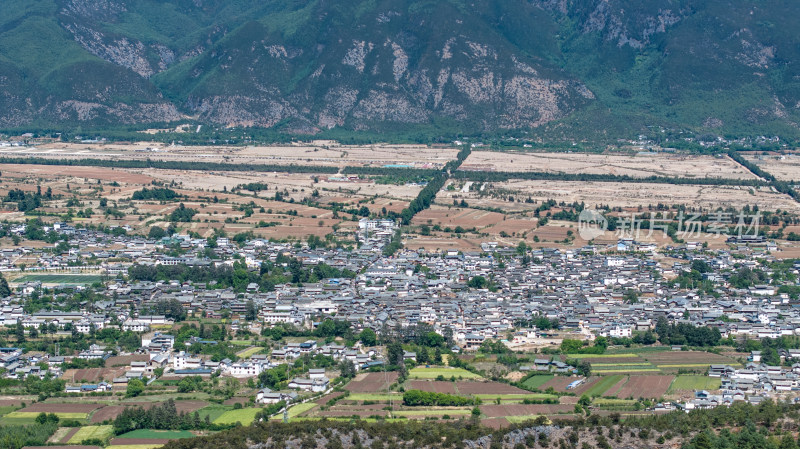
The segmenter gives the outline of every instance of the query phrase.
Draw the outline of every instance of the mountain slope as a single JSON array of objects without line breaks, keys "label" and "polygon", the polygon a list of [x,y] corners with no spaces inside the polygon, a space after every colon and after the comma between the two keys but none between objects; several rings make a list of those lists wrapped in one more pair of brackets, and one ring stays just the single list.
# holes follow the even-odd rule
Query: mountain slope
[{"label": "mountain slope", "polygon": [[474,133],[528,128],[549,137],[623,137],[660,127],[689,132],[737,135],[776,134],[797,137],[800,118],[800,39],[795,32],[800,4],[787,0],[702,2],[683,0],[483,0],[355,0],[347,3],[329,0],[7,0],[0,4],[0,127],[99,125],[174,121],[186,117],[217,124],[273,127],[304,134],[335,127],[356,130],[393,130],[432,126],[444,131]]}]

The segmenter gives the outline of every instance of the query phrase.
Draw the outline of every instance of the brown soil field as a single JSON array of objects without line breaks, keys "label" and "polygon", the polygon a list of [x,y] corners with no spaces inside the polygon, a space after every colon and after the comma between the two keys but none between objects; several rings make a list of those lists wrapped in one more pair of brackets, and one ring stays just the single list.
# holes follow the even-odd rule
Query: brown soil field
[{"label": "brown soil field", "polygon": [[495,171],[526,171],[577,174],[601,174],[622,175],[636,177],[661,176],[670,177],[690,177],[694,178],[711,177],[742,179],[757,179],[750,171],[726,156],[721,157],[680,154],[662,154],[640,153],[635,155],[621,154],[551,153],[473,151],[460,168],[464,170]]},{"label": "brown soil field", "polygon": [[24,401],[20,399],[0,399],[0,407],[13,406],[19,406]]},{"label": "brown soil field", "polygon": [[484,405],[480,406],[482,412],[489,417],[522,416],[530,415],[553,414],[572,411],[574,407],[570,405],[558,404],[517,404],[499,405],[494,404],[490,405]]},{"label": "brown soil field", "polygon": [[90,423],[101,423],[107,420],[114,420],[127,407],[123,406],[106,406],[94,412],[90,418]]},{"label": "brown soil field", "polygon": [[481,425],[494,429],[501,429],[510,426],[510,422],[504,418],[487,418],[481,420]]},{"label": "brown soil field", "polygon": [[464,381],[460,381],[455,383],[460,394],[530,394],[530,392],[510,385],[498,382],[484,382]]},{"label": "brown soil field", "polygon": [[385,373],[363,373],[356,376],[356,378],[345,386],[346,390],[356,393],[357,392],[363,393],[376,392],[374,393],[385,391],[388,386],[397,381],[399,376],[397,372],[389,372]]},{"label": "brown soil field", "polygon": [[48,413],[89,413],[104,406],[104,404],[90,403],[36,403],[30,405],[23,409],[19,410],[21,412],[34,412],[39,413],[43,412]]},{"label": "brown soil field", "polygon": [[106,361],[106,366],[110,367],[121,366],[129,366],[131,362],[136,361],[149,361],[149,354],[133,354],[126,356],[115,356],[109,357]]},{"label": "brown soil field", "polygon": [[411,389],[422,390],[422,391],[431,392],[441,393],[456,394],[455,383],[446,381],[434,381],[414,380],[410,381]]},{"label": "brown soil field", "polygon": [[117,367],[115,368],[96,368],[74,369],[66,369],[61,378],[71,382],[79,382],[83,381],[92,382],[103,380],[109,381],[116,377],[118,377],[126,371],[126,367]]},{"label": "brown soil field", "polygon": [[590,363],[609,364],[618,364],[639,363],[643,363],[644,359],[637,357],[609,357],[607,358],[583,358],[580,360],[584,360]]},{"label": "brown soil field", "polygon": [[617,392],[617,397],[622,398],[626,398],[630,397],[637,398],[649,398],[654,399],[659,398],[665,394],[675,376],[642,375],[644,376],[630,376],[627,383]]}]

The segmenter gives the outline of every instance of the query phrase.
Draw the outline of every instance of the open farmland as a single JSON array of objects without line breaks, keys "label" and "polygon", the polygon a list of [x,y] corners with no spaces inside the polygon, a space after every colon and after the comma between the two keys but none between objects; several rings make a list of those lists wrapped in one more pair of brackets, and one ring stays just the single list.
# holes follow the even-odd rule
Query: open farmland
[{"label": "open farmland", "polygon": [[772,175],[779,180],[786,181],[800,181],[800,158],[797,154],[779,155],[774,154],[764,155],[742,154],[743,157],[759,166],[759,167]]},{"label": "open farmland", "polygon": [[720,378],[715,378],[702,375],[678,375],[673,381],[668,389],[668,393],[693,392],[699,390],[716,390],[720,388],[721,382]]},{"label": "open farmland", "polygon": [[586,389],[580,393],[576,391],[576,394],[585,394],[591,397],[598,396],[607,396],[616,391],[618,386],[626,380],[625,376],[619,375],[602,376],[598,380],[586,385]]},{"label": "open farmland", "polygon": [[665,177],[686,177],[693,178],[714,177],[738,179],[757,179],[750,171],[726,156],[717,157],[704,155],[639,153],[635,154],[548,153],[473,151],[461,167],[462,170],[514,172],[541,172],[579,174],[605,174],[638,177],[660,176]]},{"label": "open farmland", "polygon": [[645,375],[637,376],[631,375],[628,379],[626,383],[616,392],[616,396],[620,398],[644,398],[657,399],[664,395],[667,391],[675,376]]},{"label": "open farmland", "polygon": [[440,376],[447,378],[455,377],[457,379],[476,379],[481,378],[481,376],[461,368],[457,368],[441,367],[433,368],[415,367],[409,371],[409,378],[414,379],[434,379]]},{"label": "open farmland", "polygon": [[[604,205],[615,207],[629,208],[655,206],[660,203],[667,204],[684,204],[703,209],[710,210],[720,207],[732,207],[739,209],[746,205],[758,205],[760,209],[773,211],[779,209],[796,213],[800,212],[800,206],[787,195],[776,192],[771,187],[763,186],[758,187],[715,185],[678,185],[642,182],[636,184],[636,188],[631,188],[631,183],[615,182],[536,180],[511,180],[502,182],[491,182],[484,192],[488,194],[494,189],[504,192],[504,196],[513,196],[540,202],[552,199],[558,202],[584,202],[587,206]],[[451,193],[450,197],[456,195],[471,204],[478,204],[480,192]],[[498,199],[484,199],[485,206],[502,207],[511,202]],[[449,197],[446,193],[436,199],[446,204]]]},{"label": "open farmland", "polygon": [[13,284],[22,284],[28,282],[40,282],[45,285],[51,286],[62,285],[88,285],[102,281],[103,277],[99,275],[73,274],[28,274],[14,279]]},{"label": "open farmland", "polygon": [[456,157],[457,149],[439,146],[435,148],[425,145],[393,145],[385,144],[363,145],[342,145],[332,141],[316,141],[289,145],[259,146],[196,146],[166,145],[156,142],[91,144],[57,142],[26,148],[0,148],[0,156],[55,158],[62,159],[77,159],[88,158],[126,160],[143,160],[148,159],[171,161],[195,161],[249,164],[292,165],[307,165],[337,167],[352,166],[438,168]]},{"label": "open farmland", "polygon": [[532,415],[554,414],[572,412],[575,406],[564,404],[499,404],[481,405],[481,412],[489,417],[527,416]]},{"label": "open farmland", "polygon": [[554,375],[535,375],[527,379],[522,383],[529,388],[546,389],[545,385],[550,383],[550,381],[554,379]]},{"label": "open farmland", "polygon": [[243,425],[248,425],[254,421],[256,415],[262,410],[259,408],[244,408],[236,410],[231,410],[224,413],[213,421],[215,424],[233,424],[240,421]]},{"label": "open farmland", "polygon": [[110,425],[104,425],[100,426],[87,426],[79,428],[77,432],[70,437],[69,442],[71,444],[79,444],[85,440],[90,439],[98,439],[102,441],[107,439],[113,435],[113,427]]},{"label": "open farmland", "polygon": [[390,385],[396,382],[399,376],[397,372],[391,372],[381,373],[365,373],[359,374],[344,388],[353,393],[362,393],[385,392]]}]

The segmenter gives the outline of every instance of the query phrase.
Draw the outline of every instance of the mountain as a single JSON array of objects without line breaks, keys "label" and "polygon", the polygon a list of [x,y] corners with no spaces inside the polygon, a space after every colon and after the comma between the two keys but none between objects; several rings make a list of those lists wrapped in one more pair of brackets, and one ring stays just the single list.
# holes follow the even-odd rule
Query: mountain
[{"label": "mountain", "polygon": [[800,37],[795,31],[800,4],[787,0],[693,2],[686,0],[348,0],[5,0],[0,3],[0,127],[103,126],[168,122],[188,119],[223,125],[272,127],[294,133],[315,133],[332,128],[373,131],[426,129],[470,133],[526,129],[552,137],[591,136],[624,137],[660,128],[718,135],[800,135]]}]

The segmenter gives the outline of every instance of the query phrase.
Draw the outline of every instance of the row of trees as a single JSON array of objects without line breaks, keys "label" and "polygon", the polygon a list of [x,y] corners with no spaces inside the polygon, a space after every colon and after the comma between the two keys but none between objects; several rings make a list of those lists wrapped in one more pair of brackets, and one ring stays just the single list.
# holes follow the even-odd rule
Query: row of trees
[{"label": "row of trees", "polygon": [[429,208],[439,190],[442,188],[449,177],[451,172],[455,171],[468,156],[471,152],[469,146],[464,146],[462,150],[457,154],[456,160],[451,161],[446,164],[443,171],[439,172],[431,178],[426,187],[422,189],[416,198],[412,200],[408,207],[401,211],[400,216],[405,224],[410,224],[413,216],[422,211]]},{"label": "row of trees", "polygon": [[403,403],[407,406],[459,406],[476,405],[480,404],[480,399],[454,395],[443,393],[428,392],[419,390],[406,390],[403,395]]}]

